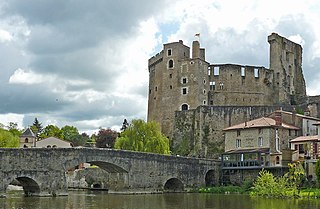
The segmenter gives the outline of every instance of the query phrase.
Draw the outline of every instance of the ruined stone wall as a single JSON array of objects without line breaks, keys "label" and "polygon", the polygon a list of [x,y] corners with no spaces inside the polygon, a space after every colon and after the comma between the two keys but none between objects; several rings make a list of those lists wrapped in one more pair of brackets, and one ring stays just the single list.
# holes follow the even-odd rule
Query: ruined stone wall
[{"label": "ruined stone wall", "polygon": [[306,95],[306,89],[305,82],[302,70],[302,48],[300,45],[293,42],[275,33],[273,33],[268,37],[268,41],[270,45],[270,64],[269,68],[275,72],[273,84],[275,91],[275,102],[278,102],[280,104],[296,104],[302,102]]},{"label": "ruined stone wall", "polygon": [[272,83],[273,79],[273,72],[263,67],[253,66],[245,66],[230,64],[221,64],[219,65],[210,65],[209,70],[210,87],[209,102],[210,105],[223,106],[248,106],[248,104],[255,105],[273,105],[273,87]]}]

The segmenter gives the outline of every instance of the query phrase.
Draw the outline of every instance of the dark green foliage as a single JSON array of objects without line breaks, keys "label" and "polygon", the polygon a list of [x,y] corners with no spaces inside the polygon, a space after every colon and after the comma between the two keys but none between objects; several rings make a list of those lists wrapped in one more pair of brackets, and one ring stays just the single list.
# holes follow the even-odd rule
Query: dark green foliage
[{"label": "dark green foliage", "polygon": [[36,117],[35,119],[32,126],[30,127],[34,134],[35,134],[38,138],[41,133],[43,129],[42,125],[38,120]]},{"label": "dark green foliage", "polygon": [[122,126],[120,130],[122,131],[126,130],[129,125],[129,122],[128,124],[127,119],[124,119]]},{"label": "dark green foliage", "polygon": [[317,177],[318,184],[320,185],[320,159],[318,159],[316,163],[315,169],[315,173]]}]

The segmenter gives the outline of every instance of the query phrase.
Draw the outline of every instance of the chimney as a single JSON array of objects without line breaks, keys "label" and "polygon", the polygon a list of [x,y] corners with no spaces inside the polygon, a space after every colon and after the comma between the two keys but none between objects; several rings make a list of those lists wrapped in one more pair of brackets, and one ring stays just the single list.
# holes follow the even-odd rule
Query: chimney
[{"label": "chimney", "polygon": [[275,125],[278,126],[282,126],[282,115],[281,110],[277,110],[276,112],[275,110]]},{"label": "chimney", "polygon": [[307,107],[304,111],[304,115],[306,116],[310,116],[310,109]]},{"label": "chimney", "polygon": [[199,41],[193,41],[192,46],[192,57],[193,59],[198,58],[200,58],[200,45]]}]

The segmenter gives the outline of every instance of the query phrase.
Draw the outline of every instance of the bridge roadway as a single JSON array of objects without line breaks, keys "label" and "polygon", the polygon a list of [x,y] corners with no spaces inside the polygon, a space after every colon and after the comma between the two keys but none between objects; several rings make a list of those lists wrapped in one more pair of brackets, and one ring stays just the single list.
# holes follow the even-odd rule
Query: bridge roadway
[{"label": "bridge roadway", "polygon": [[96,148],[24,148],[16,149],[2,148],[0,151],[0,196],[5,196],[6,189],[12,181],[17,180],[22,184],[24,191],[26,195],[43,196],[55,196],[68,194],[68,187],[66,179],[67,171],[82,163],[90,163],[96,165],[110,173],[120,173],[124,178],[124,182],[117,192],[147,192],[184,191],[201,186],[218,184],[219,180],[220,162],[215,160],[183,157],[119,150]]}]

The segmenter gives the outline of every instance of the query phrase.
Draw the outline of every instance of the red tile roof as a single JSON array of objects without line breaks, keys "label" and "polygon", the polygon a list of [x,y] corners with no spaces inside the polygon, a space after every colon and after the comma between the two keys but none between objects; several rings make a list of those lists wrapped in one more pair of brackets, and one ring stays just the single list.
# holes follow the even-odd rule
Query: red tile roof
[{"label": "red tile roof", "polygon": [[293,141],[293,143],[296,142],[301,142],[316,141],[320,141],[318,138],[318,135],[314,135],[312,136],[301,136],[291,140],[290,142],[292,143]]},{"label": "red tile roof", "polygon": [[[253,120],[249,121],[236,125],[223,129],[224,131],[240,129],[257,128],[270,127],[274,127],[276,126],[276,122],[274,119],[270,118],[263,117]],[[299,128],[295,126],[290,125],[283,123],[282,124],[280,127],[287,129],[292,129],[299,130]]]}]

